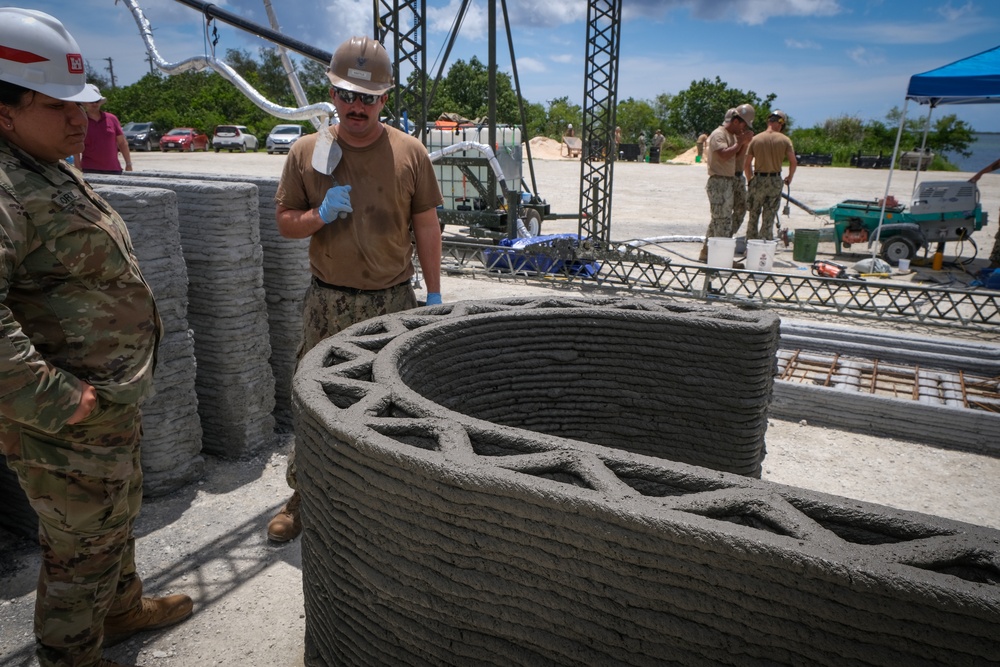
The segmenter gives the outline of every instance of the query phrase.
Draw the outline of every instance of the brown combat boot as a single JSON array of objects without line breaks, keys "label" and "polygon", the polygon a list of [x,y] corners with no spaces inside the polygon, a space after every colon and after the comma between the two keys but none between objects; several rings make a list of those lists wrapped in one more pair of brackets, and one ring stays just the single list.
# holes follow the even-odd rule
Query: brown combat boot
[{"label": "brown combat boot", "polygon": [[292,540],[299,536],[302,530],[300,515],[300,495],[297,490],[268,524],[267,536],[272,541],[284,543]]},{"label": "brown combat boot", "polygon": [[138,632],[159,629],[181,622],[192,614],[193,602],[190,596],[180,594],[157,598],[141,598],[139,606],[127,611],[113,616],[109,614],[104,621],[104,646],[108,647],[122,642]]}]

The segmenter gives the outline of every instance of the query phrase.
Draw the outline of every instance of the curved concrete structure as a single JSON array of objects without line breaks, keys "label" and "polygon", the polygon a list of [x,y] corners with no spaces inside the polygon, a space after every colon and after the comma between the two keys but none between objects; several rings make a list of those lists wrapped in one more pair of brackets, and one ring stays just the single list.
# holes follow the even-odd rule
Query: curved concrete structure
[{"label": "curved concrete structure", "polygon": [[[768,313],[629,300],[513,299],[431,307],[367,321],[321,343],[304,358],[294,381],[299,482],[304,512],[303,573],[307,619],[307,665],[458,665],[979,664],[1000,658],[1000,532],[765,482],[719,470],[747,468],[751,449],[731,444],[740,420],[761,438],[777,340],[778,320]],[[666,460],[680,456],[696,460],[700,466]]]}]

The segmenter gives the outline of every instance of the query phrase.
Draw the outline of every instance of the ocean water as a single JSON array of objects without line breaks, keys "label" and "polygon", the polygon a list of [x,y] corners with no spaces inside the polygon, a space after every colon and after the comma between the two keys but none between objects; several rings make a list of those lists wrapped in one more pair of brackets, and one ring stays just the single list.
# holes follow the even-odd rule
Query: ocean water
[{"label": "ocean water", "polygon": [[948,160],[958,167],[960,171],[975,173],[1000,157],[1000,133],[974,133],[975,141],[970,145],[971,157],[966,158],[958,154],[946,154]]}]

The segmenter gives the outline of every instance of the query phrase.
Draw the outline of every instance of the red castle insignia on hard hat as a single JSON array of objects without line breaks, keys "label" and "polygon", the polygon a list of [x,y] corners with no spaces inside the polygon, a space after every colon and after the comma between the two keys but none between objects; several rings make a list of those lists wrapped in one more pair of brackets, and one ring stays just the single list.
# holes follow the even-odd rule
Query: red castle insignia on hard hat
[{"label": "red castle insignia on hard hat", "polygon": [[69,73],[80,74],[84,73],[84,61],[81,54],[67,54],[67,64]]}]

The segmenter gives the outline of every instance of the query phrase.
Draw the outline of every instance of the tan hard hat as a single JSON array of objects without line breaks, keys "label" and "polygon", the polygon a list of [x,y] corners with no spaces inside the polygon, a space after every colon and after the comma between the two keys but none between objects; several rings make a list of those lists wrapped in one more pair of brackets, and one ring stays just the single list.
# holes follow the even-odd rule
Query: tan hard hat
[{"label": "tan hard hat", "polygon": [[780,118],[781,125],[787,125],[787,115],[783,111],[779,109],[774,109],[776,110],[771,111],[769,118],[776,116]]},{"label": "tan hard hat", "polygon": [[333,86],[362,94],[382,94],[394,87],[391,62],[385,48],[372,38],[355,36],[340,45],[333,55],[326,74]]},{"label": "tan hard hat", "polygon": [[747,125],[752,125],[755,118],[755,111],[753,106],[749,104],[742,104],[735,108],[735,114],[741,118]]}]

